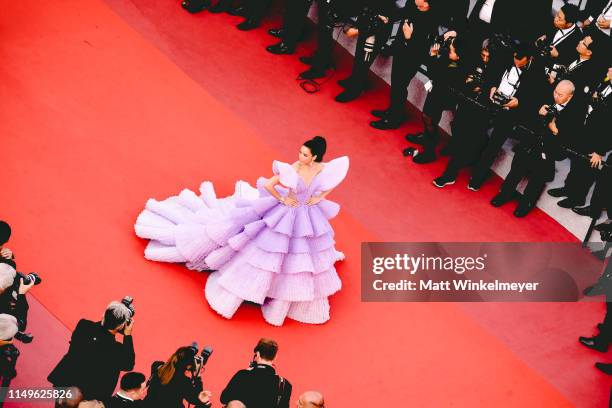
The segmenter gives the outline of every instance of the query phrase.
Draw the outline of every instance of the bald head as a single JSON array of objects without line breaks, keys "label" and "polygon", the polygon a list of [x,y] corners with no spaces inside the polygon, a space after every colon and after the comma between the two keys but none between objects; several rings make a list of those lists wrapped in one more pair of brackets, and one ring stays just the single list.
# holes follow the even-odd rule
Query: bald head
[{"label": "bald head", "polygon": [[557,85],[554,91],[554,97],[555,103],[560,104],[564,104],[568,102],[572,97],[575,91],[575,86],[571,81],[567,80],[561,80]]},{"label": "bald head", "polygon": [[302,394],[299,399],[298,404],[298,408],[324,408],[324,401],[323,396],[320,392],[314,391],[307,391]]},{"label": "bald head", "polygon": [[230,401],[226,406],[226,408],[246,408],[246,407],[242,402],[237,400],[232,400],[234,401]]}]

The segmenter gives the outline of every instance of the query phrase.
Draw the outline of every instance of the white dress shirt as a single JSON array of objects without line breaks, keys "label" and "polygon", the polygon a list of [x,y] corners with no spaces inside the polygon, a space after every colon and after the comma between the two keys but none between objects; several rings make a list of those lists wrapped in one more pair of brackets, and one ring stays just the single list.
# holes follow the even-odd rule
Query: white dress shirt
[{"label": "white dress shirt", "polygon": [[487,23],[491,23],[492,14],[494,5],[496,0],[485,0],[485,2],[482,7],[480,11],[479,16],[480,20],[481,20]]},{"label": "white dress shirt", "polygon": [[513,97],[518,89],[520,82],[520,77],[522,70],[514,66],[510,69],[505,71],[500,84],[497,90],[501,93],[509,97]]},{"label": "white dress shirt", "polygon": [[551,44],[554,46],[558,45],[560,43],[564,40],[573,32],[576,27],[575,23],[572,26],[566,29],[560,29],[556,32],[552,42]]}]

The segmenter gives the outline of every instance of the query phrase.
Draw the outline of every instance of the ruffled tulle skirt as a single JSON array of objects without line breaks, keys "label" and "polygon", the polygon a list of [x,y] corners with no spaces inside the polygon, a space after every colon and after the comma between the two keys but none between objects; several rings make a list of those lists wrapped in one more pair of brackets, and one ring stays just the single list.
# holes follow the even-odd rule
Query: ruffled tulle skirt
[{"label": "ruffled tulle skirt", "polygon": [[244,300],[260,304],[265,320],[274,325],[282,325],[286,317],[305,323],[320,324],[329,320],[329,296],[341,289],[341,282],[333,264],[344,256],[335,250],[334,232],[328,220],[338,215],[339,205],[325,199],[315,206],[286,207],[260,187],[265,180],[259,180],[259,190],[240,180],[232,196],[218,199],[210,182],[201,184],[199,196],[188,189],[163,201],[148,200],[145,209],[138,217],[135,227],[137,236],[151,240],[145,251],[145,258],[155,261],[184,263],[190,270],[212,270],[205,287],[205,297],[212,308],[226,318],[231,318]]}]

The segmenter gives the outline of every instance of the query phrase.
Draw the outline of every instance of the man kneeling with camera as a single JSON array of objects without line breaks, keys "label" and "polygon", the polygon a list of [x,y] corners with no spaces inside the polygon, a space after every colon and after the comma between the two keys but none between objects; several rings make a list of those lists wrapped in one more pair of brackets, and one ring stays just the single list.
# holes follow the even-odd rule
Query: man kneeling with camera
[{"label": "man kneeling with camera", "polygon": [[[110,303],[105,312],[102,321],[96,322],[84,319],[80,320],[71,336],[70,345],[68,352],[49,375],[48,380],[56,387],[78,386],[86,400],[107,400],[112,396],[121,371],[129,371],[133,369],[135,361],[135,356],[132,335],[134,310],[131,297],[126,297],[120,302],[114,301]],[[118,334],[123,336],[122,343],[115,340]]]},{"label": "man kneeling with camera", "polygon": [[25,343],[30,343],[33,338],[30,334],[24,333],[27,325],[27,315],[29,308],[25,294],[36,284],[41,280],[34,274],[24,275],[18,272],[8,263],[0,263],[0,313],[4,313],[12,315],[17,319],[19,331],[15,335],[16,339]]}]

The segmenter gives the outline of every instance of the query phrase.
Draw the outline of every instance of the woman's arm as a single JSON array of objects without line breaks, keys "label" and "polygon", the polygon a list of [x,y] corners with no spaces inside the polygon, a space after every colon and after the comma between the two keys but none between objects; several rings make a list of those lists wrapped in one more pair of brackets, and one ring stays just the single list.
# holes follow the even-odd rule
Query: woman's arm
[{"label": "woman's arm", "polygon": [[294,207],[298,204],[296,200],[290,197],[284,197],[280,194],[278,192],[275,188],[278,185],[282,185],[280,182],[280,176],[276,175],[271,178],[265,183],[264,188],[275,198],[280,202],[285,205]]}]

